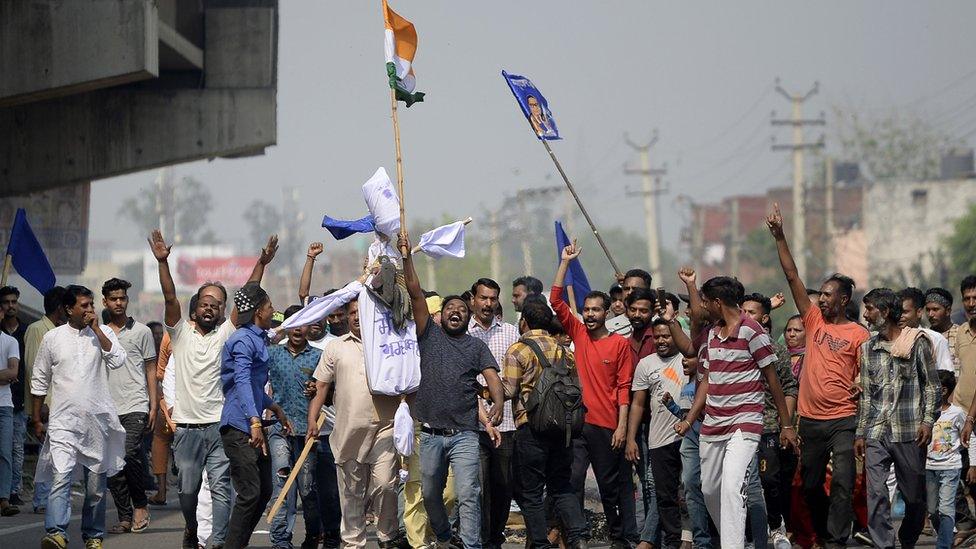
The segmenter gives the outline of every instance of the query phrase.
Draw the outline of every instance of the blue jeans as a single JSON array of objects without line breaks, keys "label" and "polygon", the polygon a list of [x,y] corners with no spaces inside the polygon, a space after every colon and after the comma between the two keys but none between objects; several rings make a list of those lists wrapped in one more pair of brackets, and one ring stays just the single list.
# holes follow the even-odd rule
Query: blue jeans
[{"label": "blue jeans", "polygon": [[746,501],[748,521],[753,543],[757,547],[767,547],[768,541],[768,519],[764,494],[758,472],[758,451],[747,471],[747,497]]},{"label": "blue jeans", "polygon": [[427,512],[431,528],[439,541],[445,542],[451,540],[451,529],[443,499],[449,466],[453,469],[460,519],[460,535],[466,549],[481,549],[481,496],[479,434],[473,431],[465,431],[451,436],[434,435],[424,432],[420,433],[420,455],[422,474],[422,487],[424,506]]},{"label": "blue jeans", "polygon": [[699,434],[696,429],[701,425],[696,421],[695,427],[687,432],[681,444],[682,474],[682,482],[684,486],[686,503],[692,527],[694,546],[698,549],[712,549],[712,544],[709,515],[703,499],[701,479],[701,463],[699,451]]},{"label": "blue jeans", "polygon": [[331,448],[328,436],[318,436],[318,442],[315,446],[315,482],[319,515],[322,526],[322,532],[329,536],[334,536],[338,540],[341,522],[341,512],[336,464]]},{"label": "blue jeans", "polygon": [[936,548],[941,549],[950,549],[952,545],[955,522],[955,500],[961,469],[951,469],[949,470],[926,470],[927,508],[933,527],[937,533],[937,541]]},{"label": "blue jeans", "polygon": [[[83,467],[83,477],[82,481],[85,491],[82,514],[81,532],[84,540],[104,538],[106,503],[105,499],[107,479],[106,473],[96,474]],[[62,473],[55,472],[50,491],[49,502],[45,516],[45,529],[48,534],[60,534],[67,538],[71,512],[71,499],[72,471]]]},{"label": "blue jeans", "polygon": [[22,472],[24,460],[24,446],[26,439],[28,417],[25,410],[21,410],[13,413],[12,435],[12,469],[10,487],[10,494],[20,494],[22,486]]},{"label": "blue jeans", "polygon": [[[644,507],[644,518],[640,537],[641,541],[653,543],[656,546],[660,546],[661,531],[660,516],[658,508],[654,478],[649,460],[645,457],[639,464],[645,468],[641,471]],[[646,450],[646,442],[645,440],[644,449]],[[646,457],[646,451],[643,453]]]},{"label": "blue jeans", "polygon": [[[271,525],[270,536],[272,547],[291,549],[298,497],[301,496],[304,518],[306,539],[316,539],[321,533],[321,521],[318,515],[317,492],[315,488],[314,477],[316,454],[310,453],[299,471],[295,481],[286,497],[285,502],[274,517]],[[295,463],[303,450],[305,443],[305,436],[288,436],[283,434],[280,424],[275,423],[269,430],[268,444],[271,457],[273,490],[272,501],[276,501]]]},{"label": "blue jeans", "polygon": [[2,406],[0,409],[0,500],[5,500],[9,498],[11,485],[13,456],[12,454],[13,440],[13,406]]},{"label": "blue jeans", "polygon": [[173,442],[174,459],[178,470],[178,491],[181,508],[187,529],[193,532],[197,529],[196,511],[199,491],[201,487],[203,470],[207,471],[213,504],[213,531],[210,543],[221,546],[226,538],[231,506],[230,462],[223,449],[218,423],[203,427],[177,427]]}]

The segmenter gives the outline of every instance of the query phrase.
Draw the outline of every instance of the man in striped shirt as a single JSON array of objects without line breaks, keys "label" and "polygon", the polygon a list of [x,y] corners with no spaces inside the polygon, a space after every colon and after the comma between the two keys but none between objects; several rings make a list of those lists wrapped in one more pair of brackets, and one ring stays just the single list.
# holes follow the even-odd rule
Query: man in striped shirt
[{"label": "man in striped shirt", "polygon": [[716,277],[707,281],[701,288],[703,305],[709,316],[715,323],[709,332],[702,366],[704,374],[697,388],[694,406],[685,420],[675,427],[682,434],[704,409],[705,415],[700,434],[701,476],[704,499],[710,515],[719,528],[723,546],[736,547],[744,546],[746,517],[745,494],[746,472],[756,454],[763,427],[764,391],[763,377],[779,412],[781,424],[781,444],[796,447],[797,440],[783,392],[774,368],[776,356],[768,334],[757,322],[740,311],[739,305],[745,293],[741,283],[731,277]]}]

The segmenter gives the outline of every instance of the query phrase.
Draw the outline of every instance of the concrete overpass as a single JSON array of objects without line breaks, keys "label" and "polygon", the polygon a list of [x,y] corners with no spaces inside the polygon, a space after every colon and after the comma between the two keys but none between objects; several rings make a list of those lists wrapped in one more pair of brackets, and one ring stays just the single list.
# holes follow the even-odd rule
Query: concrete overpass
[{"label": "concrete overpass", "polygon": [[0,197],[26,194],[181,162],[208,158],[258,155],[276,142],[278,0],[20,0],[0,3]]}]

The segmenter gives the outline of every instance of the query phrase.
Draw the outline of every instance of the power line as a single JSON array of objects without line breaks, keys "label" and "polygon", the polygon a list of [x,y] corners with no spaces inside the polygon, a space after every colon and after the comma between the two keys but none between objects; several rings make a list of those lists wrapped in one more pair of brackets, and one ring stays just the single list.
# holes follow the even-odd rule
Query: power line
[{"label": "power line", "polygon": [[[765,121],[760,121],[750,136],[744,140],[732,151],[724,157],[710,164],[706,167],[688,176],[689,179],[695,179],[712,172],[721,167],[741,157],[741,154],[746,151],[752,146],[756,144],[755,139],[761,136],[765,127]],[[760,147],[765,148],[765,144],[760,142]]]},{"label": "power line", "polygon": [[734,129],[747,119],[762,103],[773,92],[773,88],[767,87],[763,93],[759,96],[751,106],[731,123],[717,134],[700,144],[686,148],[692,150],[691,154],[695,154],[695,149],[705,149],[713,145],[728,135]]}]

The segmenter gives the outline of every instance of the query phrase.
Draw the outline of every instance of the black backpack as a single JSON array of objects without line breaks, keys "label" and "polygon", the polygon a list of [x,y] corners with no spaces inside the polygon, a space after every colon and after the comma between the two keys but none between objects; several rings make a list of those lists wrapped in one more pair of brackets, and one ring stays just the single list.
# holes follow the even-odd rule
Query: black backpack
[{"label": "black backpack", "polygon": [[579,436],[583,428],[585,408],[583,404],[582,393],[577,372],[569,366],[564,348],[559,346],[554,363],[550,362],[536,342],[527,338],[519,340],[532,350],[538,359],[541,369],[535,385],[528,397],[522,401],[528,416],[528,423],[533,432],[545,436],[564,436],[566,447],[570,445],[573,437]]}]

